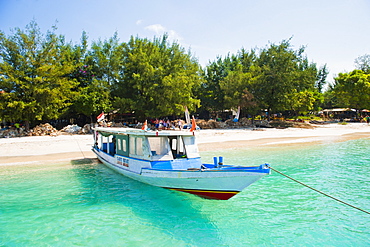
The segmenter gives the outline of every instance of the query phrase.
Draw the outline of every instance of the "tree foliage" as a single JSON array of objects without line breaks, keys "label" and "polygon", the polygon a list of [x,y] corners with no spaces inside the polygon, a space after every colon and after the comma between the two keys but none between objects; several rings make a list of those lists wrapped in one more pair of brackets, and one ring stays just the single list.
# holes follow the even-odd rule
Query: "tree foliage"
[{"label": "tree foliage", "polygon": [[324,99],[323,95],[317,91],[305,90],[303,91],[297,92],[297,91],[291,94],[289,98],[291,109],[296,115],[297,116],[301,113],[306,114],[311,111],[318,110],[319,110],[318,106],[322,104]]},{"label": "tree foliage", "polygon": [[145,39],[131,37],[130,42],[123,44],[122,59],[123,65],[120,70],[120,79],[112,84],[113,89],[112,94],[115,106],[129,112],[134,111],[136,116],[142,119],[150,117],[156,117],[172,115],[177,115],[183,112],[185,106],[194,111],[199,104],[199,100],[193,97],[193,89],[199,85],[202,81],[199,64],[177,43],[169,44],[166,34],[161,38],[156,38],[152,41]]},{"label": "tree foliage", "polygon": [[370,109],[370,74],[366,74],[363,70],[355,70],[349,73],[341,73],[335,78],[335,82],[332,88],[332,90],[338,101],[338,106],[342,107],[360,109]]},{"label": "tree foliage", "polygon": [[75,69],[73,76],[79,83],[78,92],[78,96],[70,108],[70,115],[77,114],[81,114],[91,117],[91,121],[93,121],[93,115],[97,115],[103,111],[108,111],[112,109],[110,90],[110,84],[114,81],[118,80],[119,68],[121,58],[118,50],[120,46],[118,39],[117,34],[108,40],[103,41],[93,42],[92,46],[90,50],[86,49],[88,36],[84,32],[81,39],[81,44],[75,46],[75,51],[78,66]]},{"label": "tree foliage", "polygon": [[88,85],[79,89],[79,94],[73,104],[73,109],[71,105],[71,107],[76,113],[80,113],[91,117],[91,121],[93,122],[93,115],[98,115],[99,112],[106,111],[111,109],[110,92],[107,88],[105,81],[93,79]]},{"label": "tree foliage", "polygon": [[355,60],[356,69],[361,70],[368,74],[370,74],[370,55],[368,54],[364,54],[366,55],[360,56]]},{"label": "tree foliage", "polygon": [[208,65],[205,71],[205,79],[198,89],[197,93],[197,97],[201,100],[201,107],[200,111],[210,112],[215,111],[221,111],[225,109],[225,92],[221,87],[221,83],[229,73],[231,71],[235,70],[239,63],[239,58],[233,55],[231,56],[229,55],[224,58],[218,57],[216,61],[213,62]]},{"label": "tree foliage", "polygon": [[282,41],[279,45],[271,44],[269,47],[262,49],[257,63],[261,70],[261,74],[256,91],[256,96],[268,111],[277,112],[286,110],[290,108],[290,102],[289,98],[296,91],[313,90],[317,74],[316,65],[308,63],[307,59],[304,55],[304,47],[301,48],[296,51],[292,49],[288,39],[287,41]]},{"label": "tree foliage", "polygon": [[[326,74],[326,67],[318,74],[316,64],[307,62],[309,61],[305,56],[303,47],[296,51],[291,48],[290,39],[277,44],[272,44],[262,49],[258,53],[254,50],[248,51],[242,49],[237,56],[228,56],[223,60],[219,59],[215,62],[210,63],[206,69],[206,82],[203,86],[203,92],[207,92],[207,97],[202,97],[202,107],[204,107],[204,98],[209,99],[210,105],[217,106],[216,102],[214,103],[210,100],[222,102],[217,110],[228,108],[236,108],[239,106],[246,112],[252,115],[261,110],[266,109],[270,112],[275,112],[290,111],[293,109],[303,109],[305,103],[314,104],[306,109],[316,109],[321,102],[322,96],[317,84],[318,77],[320,80],[320,88],[325,84]],[[300,101],[301,107],[297,107],[297,102],[293,98]]]},{"label": "tree foliage", "polygon": [[327,65],[318,68],[314,62],[309,62],[305,54],[305,48],[293,49],[289,39],[276,44],[270,44],[263,48],[248,51],[243,48],[236,54],[229,54],[224,57],[219,56],[202,70],[196,59],[176,42],[169,43],[167,35],[152,40],[145,38],[131,37],[128,42],[120,42],[117,33],[105,40],[92,41],[90,47],[87,34],[83,32],[79,44],[74,45],[65,41],[64,35],[56,35],[56,26],[43,35],[34,20],[22,30],[16,27],[9,36],[0,30],[0,121],[43,121],[65,117],[72,118],[76,115],[84,115],[92,119],[102,111],[118,110],[122,113],[134,112],[138,120],[156,117],[182,115],[185,105],[191,112],[216,112],[241,107],[243,114],[254,115],[266,109],[270,113],[292,112],[297,114],[320,110],[321,106],[332,107],[347,107],[359,109],[369,108],[369,55],[360,56],[355,62],[358,69],[352,72],[340,74],[324,93],[328,71]]},{"label": "tree foliage", "polygon": [[319,93],[323,93],[324,87],[327,83],[326,78],[327,80],[327,76],[329,73],[326,63],[324,66],[320,67],[320,68],[317,74],[317,80],[315,84],[315,89],[316,87]]},{"label": "tree foliage", "polygon": [[0,88],[5,92],[1,94],[0,102],[1,112],[0,111],[1,118],[10,121],[26,120],[27,121],[55,119],[65,112],[73,99],[76,95],[72,90],[77,86],[77,82],[68,76],[74,68],[74,62],[70,53],[69,44],[66,44],[63,36],[55,34],[56,28],[54,28],[43,35],[35,22],[31,22],[24,31],[18,28],[14,30],[12,35],[7,36],[2,32],[0,32]]}]

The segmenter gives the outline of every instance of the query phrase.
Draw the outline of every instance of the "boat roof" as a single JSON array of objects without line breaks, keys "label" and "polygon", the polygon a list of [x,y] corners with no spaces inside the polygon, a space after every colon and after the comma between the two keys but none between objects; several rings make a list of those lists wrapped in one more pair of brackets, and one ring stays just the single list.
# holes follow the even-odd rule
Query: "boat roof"
[{"label": "boat roof", "polygon": [[132,135],[153,136],[180,136],[178,135],[185,136],[193,136],[194,132],[182,130],[174,130],[160,131],[144,130],[132,128],[116,127],[96,127],[92,129],[99,132],[103,132],[108,134],[125,135]]}]

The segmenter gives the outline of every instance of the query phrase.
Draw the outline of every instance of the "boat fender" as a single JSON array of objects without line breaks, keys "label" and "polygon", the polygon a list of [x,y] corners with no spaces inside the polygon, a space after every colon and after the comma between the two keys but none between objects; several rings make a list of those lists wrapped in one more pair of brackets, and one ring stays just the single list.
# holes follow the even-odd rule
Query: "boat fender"
[{"label": "boat fender", "polygon": [[223,165],[223,157],[220,156],[219,158],[218,167]]},{"label": "boat fender", "polygon": [[217,157],[213,157],[214,162],[214,166],[217,167],[218,167],[218,165],[217,162],[218,164]]}]

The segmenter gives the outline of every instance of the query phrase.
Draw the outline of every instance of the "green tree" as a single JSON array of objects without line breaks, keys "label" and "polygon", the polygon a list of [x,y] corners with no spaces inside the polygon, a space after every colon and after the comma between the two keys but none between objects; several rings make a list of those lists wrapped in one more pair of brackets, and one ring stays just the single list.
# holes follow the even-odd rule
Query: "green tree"
[{"label": "green tree", "polygon": [[348,108],[354,108],[358,110],[363,109],[370,109],[370,74],[366,74],[363,70],[355,70],[349,73],[340,73],[335,79],[333,87],[333,91],[338,101],[338,106]]},{"label": "green tree", "polygon": [[319,93],[323,93],[323,91],[325,84],[327,84],[326,78],[327,80],[327,74],[328,76],[329,72],[327,68],[326,64],[320,68],[317,74],[317,80],[315,86],[317,89]]},{"label": "green tree", "polygon": [[96,80],[104,81],[111,85],[119,81],[122,64],[123,60],[124,62],[123,51],[123,47],[124,45],[119,42],[118,33],[115,33],[112,37],[107,40],[94,42],[93,41],[90,54],[91,64],[93,66],[92,70]]},{"label": "green tree", "polygon": [[355,64],[357,69],[360,70],[364,71],[365,73],[370,74],[370,55],[368,54],[364,54],[366,55],[361,56],[357,58],[356,57]]},{"label": "green tree", "polygon": [[238,55],[240,63],[242,66],[243,73],[244,72],[258,72],[256,68],[256,62],[258,58],[258,55],[257,55],[255,50],[253,49],[249,51],[248,51],[243,48],[242,48],[240,52],[238,52]]},{"label": "green tree", "polygon": [[69,45],[65,43],[64,36],[55,34],[56,27],[46,33],[46,35],[42,35],[38,26],[34,20],[23,30],[16,28],[11,35],[7,36],[2,32],[0,32],[0,88],[6,93],[2,93],[0,98],[1,118],[10,121],[18,121],[22,120],[29,121],[56,119],[67,110],[70,103],[77,94],[72,90],[77,86],[77,82],[68,76],[74,70],[74,62],[69,53]]},{"label": "green tree", "polygon": [[98,115],[101,111],[106,111],[109,109],[111,109],[110,92],[107,88],[107,84],[103,81],[94,79],[88,85],[79,89],[79,95],[75,101],[74,100],[73,108],[77,113],[81,113],[85,115],[90,117],[91,122],[95,122],[94,115]]},{"label": "green tree", "polygon": [[86,33],[87,32],[83,32],[81,38],[81,44],[78,44],[74,46],[69,46],[70,50],[69,52],[71,57],[72,57],[75,64],[75,67],[70,76],[71,79],[74,79],[79,82],[79,87],[83,87],[89,84],[92,79],[93,72],[91,72],[92,67],[87,64],[89,59],[88,52],[88,37]]},{"label": "green tree", "polygon": [[225,109],[225,93],[221,87],[222,81],[227,77],[230,72],[235,70],[237,66],[240,66],[240,62],[238,57],[234,55],[229,55],[224,58],[218,57],[216,61],[211,62],[206,68],[205,73],[205,79],[198,90],[197,94],[201,101],[201,107],[199,111],[213,112],[217,111],[221,111]]},{"label": "green tree", "polygon": [[306,114],[310,111],[317,110],[317,106],[321,104],[323,101],[323,95],[317,91],[313,91],[305,90],[306,91],[295,92],[289,96],[289,97],[291,108],[296,114],[297,117],[301,113]]},{"label": "green tree", "polygon": [[236,70],[230,71],[228,75],[221,81],[220,86],[225,96],[224,101],[224,107],[227,109],[236,109],[240,106],[242,111],[248,112],[252,115],[255,115],[259,109],[258,101],[254,98],[253,91],[253,85],[256,81],[258,77],[254,76],[254,73],[250,72],[243,72],[243,66],[240,64]]},{"label": "green tree", "polygon": [[261,50],[257,63],[258,66],[261,70],[261,75],[258,81],[255,85],[254,92],[255,97],[261,102],[262,106],[270,112],[277,112],[291,109],[289,97],[296,92],[300,92],[309,89],[313,89],[317,74],[316,65],[309,63],[304,55],[304,49],[303,47],[296,51],[292,49],[289,40],[283,40],[279,45],[272,44],[268,47]]},{"label": "green tree", "polygon": [[85,32],[83,32],[80,45],[76,45],[73,50],[73,56],[76,62],[76,67],[71,77],[79,82],[78,91],[78,95],[69,109],[68,116],[73,117],[80,114],[90,117],[90,121],[94,122],[95,118],[93,117],[104,111],[108,111],[112,108],[111,104],[110,89],[109,83],[117,79],[119,70],[120,57],[118,52],[120,46],[118,42],[117,33],[113,37],[103,42],[94,42],[91,50],[88,50],[88,38]]},{"label": "green tree", "polygon": [[326,109],[330,109],[338,107],[341,107],[341,104],[339,103],[337,95],[335,94],[333,85],[329,84],[328,90],[323,93],[323,98],[324,98],[322,106],[322,108]]},{"label": "green tree", "polygon": [[129,112],[134,111],[136,116],[142,120],[148,117],[157,117],[182,114],[185,105],[190,111],[195,109],[199,104],[199,100],[195,98],[193,90],[200,84],[202,79],[200,67],[197,61],[178,44],[175,42],[171,44],[167,41],[167,36],[165,35],[161,38],[156,38],[152,41],[145,39],[131,37],[130,41],[123,45],[123,63],[120,72],[120,76],[119,80],[112,83],[112,94],[114,97],[114,105],[122,111]]}]

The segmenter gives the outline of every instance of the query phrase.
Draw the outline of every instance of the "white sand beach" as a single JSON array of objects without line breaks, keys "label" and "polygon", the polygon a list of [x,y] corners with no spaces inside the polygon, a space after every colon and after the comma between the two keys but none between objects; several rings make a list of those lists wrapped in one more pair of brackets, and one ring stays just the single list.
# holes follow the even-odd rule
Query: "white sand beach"
[{"label": "white sand beach", "polygon": [[[353,139],[366,138],[370,138],[370,126],[364,123],[350,123],[346,125],[336,124],[318,125],[311,129],[292,128],[282,129],[277,129],[271,128],[254,130],[252,129],[220,129],[200,130],[195,133],[199,146],[199,151],[216,150],[246,146],[253,148],[270,145],[311,145],[319,143],[332,142],[339,142]],[[38,163],[54,163],[67,162],[71,160],[88,159],[96,158],[91,149],[93,142],[92,135],[60,135],[58,136],[42,136],[11,138],[4,138],[0,139],[0,165],[16,165]]]}]

